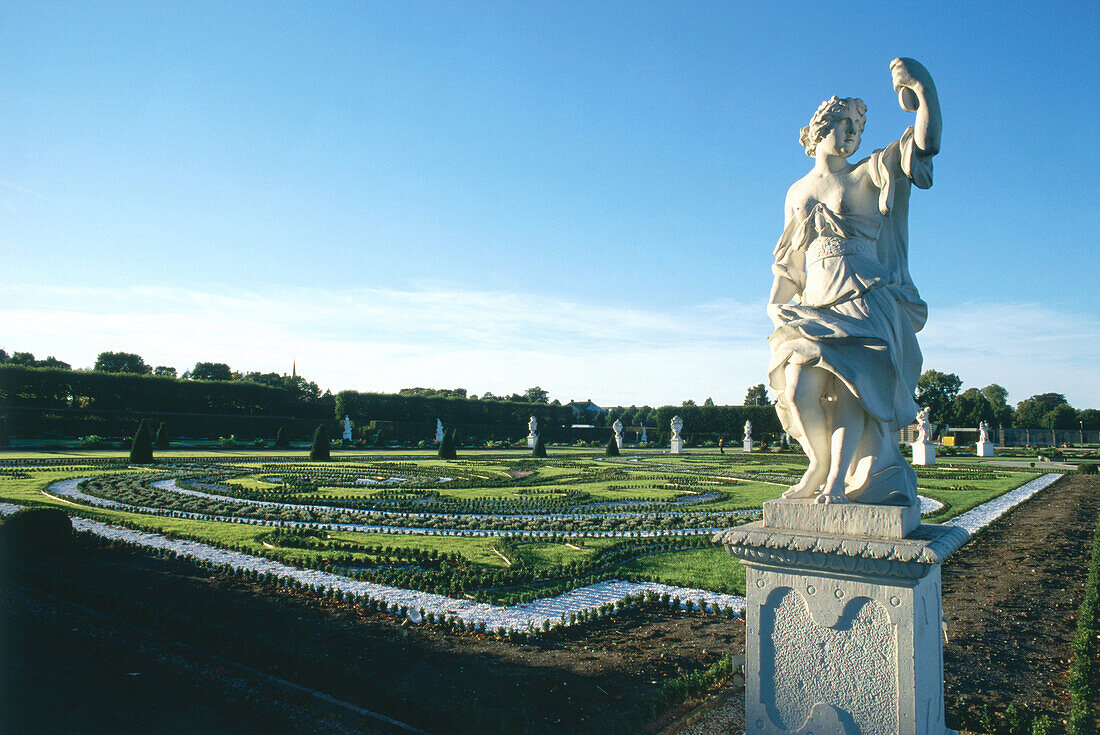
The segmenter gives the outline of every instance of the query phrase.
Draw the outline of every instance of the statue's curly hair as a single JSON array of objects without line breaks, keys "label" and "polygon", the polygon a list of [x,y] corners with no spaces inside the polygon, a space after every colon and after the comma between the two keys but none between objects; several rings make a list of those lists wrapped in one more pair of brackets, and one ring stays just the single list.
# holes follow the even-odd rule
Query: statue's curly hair
[{"label": "statue's curly hair", "polygon": [[841,117],[850,107],[854,107],[858,115],[859,131],[861,135],[865,125],[867,105],[860,98],[839,98],[835,95],[821,103],[812,117],[808,126],[801,128],[799,143],[804,146],[807,156],[814,157],[816,150],[816,145],[825,137],[837,118]]}]

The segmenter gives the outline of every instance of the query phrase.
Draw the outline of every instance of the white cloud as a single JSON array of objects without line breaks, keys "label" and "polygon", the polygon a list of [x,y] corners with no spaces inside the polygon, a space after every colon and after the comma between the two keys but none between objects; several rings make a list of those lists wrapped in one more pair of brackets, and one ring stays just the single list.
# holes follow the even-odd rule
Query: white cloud
[{"label": "white cloud", "polygon": [[[539,384],[560,400],[591,398],[601,404],[664,404],[709,397],[720,403],[739,403],[750,385],[763,382],[768,356],[765,338],[770,328],[760,304],[721,299],[700,304],[657,304],[648,308],[631,308],[503,292],[473,292],[443,289],[334,291],[294,288],[255,293],[145,286],[120,289],[1,286],[0,319],[5,326],[0,346],[58,357],[80,367],[90,366],[99,352],[110,349],[138,352],[151,364],[175,365],[181,372],[199,361],[222,361],[239,370],[288,372],[295,359],[300,373],[328,388],[393,391],[406,386],[465,387],[474,392],[509,393]],[[1100,406],[1100,388],[1095,374],[1100,342],[1095,326],[1075,315],[1032,305],[983,305],[933,309],[931,321],[921,337],[926,366],[959,374],[968,385],[1004,384],[1015,401],[1048,390],[1064,392],[1076,406]]]}]

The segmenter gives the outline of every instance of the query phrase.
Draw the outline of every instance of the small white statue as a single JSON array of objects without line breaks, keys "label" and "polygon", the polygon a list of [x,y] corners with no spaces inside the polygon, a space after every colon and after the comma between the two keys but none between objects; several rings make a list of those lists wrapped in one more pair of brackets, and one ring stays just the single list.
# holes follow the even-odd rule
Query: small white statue
[{"label": "small white statue", "polygon": [[616,419],[612,426],[615,436],[616,443],[619,449],[622,449],[623,439],[622,433],[623,429],[623,425],[620,419]]},{"label": "small white statue", "polygon": [[441,420],[437,418],[436,430],[435,437],[435,442],[442,443],[444,436],[444,428]]},{"label": "small white statue", "polygon": [[752,435],[752,425],[750,420],[746,420],[744,427],[744,435],[743,437],[744,441],[751,441]]},{"label": "small white statue", "polygon": [[982,420],[979,425],[979,433],[980,431],[979,442],[982,443],[989,443],[990,441],[989,435],[990,427],[989,422]]},{"label": "small white statue", "polygon": [[528,426],[530,436],[537,436],[538,426],[537,418],[534,416],[530,416]]},{"label": "small white statue", "polygon": [[683,441],[681,437],[681,431],[683,427],[683,419],[677,415],[672,418],[671,423],[672,435],[670,443],[671,450],[671,454],[681,454],[683,447]]},{"label": "small white statue", "polygon": [[642,443],[647,442],[647,438],[646,427],[643,423],[642,430],[640,440]]},{"label": "small white statue", "polygon": [[343,422],[343,439],[348,441],[352,441],[352,428],[350,420],[350,416],[346,415]]},{"label": "small white statue", "polygon": [[932,433],[932,429],[930,419],[930,407],[922,407],[916,417],[918,425],[918,434],[916,440],[917,443],[927,443],[931,441]]}]

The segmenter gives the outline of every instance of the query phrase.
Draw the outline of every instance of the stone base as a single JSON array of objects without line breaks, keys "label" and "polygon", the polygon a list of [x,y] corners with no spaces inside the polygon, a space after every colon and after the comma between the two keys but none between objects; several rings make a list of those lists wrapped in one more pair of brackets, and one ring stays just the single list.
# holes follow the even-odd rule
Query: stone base
[{"label": "stone base", "polygon": [[912,465],[920,465],[924,466],[935,465],[935,445],[928,442],[915,442],[912,445],[913,456],[912,461]]},{"label": "stone base", "polygon": [[621,435],[616,435],[615,439],[616,439],[617,448],[622,451],[623,445],[623,439]]},{"label": "stone base", "polygon": [[675,455],[682,454],[682,439],[678,438],[672,438],[670,448],[670,453]]},{"label": "stone base", "polygon": [[744,439],[743,442],[743,451],[750,454],[753,450],[753,444],[751,439]]},{"label": "stone base", "polygon": [[995,452],[993,442],[986,442],[978,442],[976,447],[977,457],[995,457]]},{"label": "stone base", "polygon": [[[944,712],[940,579],[940,564],[968,538],[966,531],[953,527],[920,525],[905,538],[894,539],[771,528],[759,522],[721,532],[715,537],[746,566],[746,733],[750,735],[813,734],[818,735],[947,735]],[[800,516],[789,503],[772,506],[770,520]],[[855,526],[866,522],[859,511],[845,521]],[[843,512],[821,525],[839,522]]]},{"label": "stone base", "polygon": [[538,439],[537,435],[529,435],[527,438],[527,447],[533,450],[536,445]]},{"label": "stone base", "polygon": [[852,502],[837,504],[818,504],[812,499],[778,499],[763,503],[763,525],[769,528],[832,534],[863,536],[886,539],[903,539],[921,526],[920,506],[898,506],[865,504]]}]

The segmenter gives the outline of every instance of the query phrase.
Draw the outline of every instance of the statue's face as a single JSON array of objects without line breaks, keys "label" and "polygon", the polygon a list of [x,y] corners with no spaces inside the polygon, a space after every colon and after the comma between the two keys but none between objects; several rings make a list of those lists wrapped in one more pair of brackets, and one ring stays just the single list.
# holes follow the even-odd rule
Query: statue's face
[{"label": "statue's face", "polygon": [[848,107],[842,116],[836,118],[826,135],[817,145],[816,152],[847,158],[855,153],[861,143],[860,117],[857,111],[852,107]]}]

